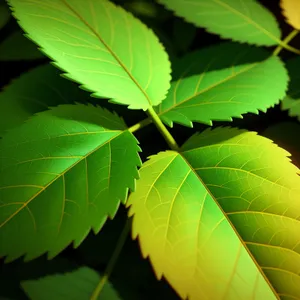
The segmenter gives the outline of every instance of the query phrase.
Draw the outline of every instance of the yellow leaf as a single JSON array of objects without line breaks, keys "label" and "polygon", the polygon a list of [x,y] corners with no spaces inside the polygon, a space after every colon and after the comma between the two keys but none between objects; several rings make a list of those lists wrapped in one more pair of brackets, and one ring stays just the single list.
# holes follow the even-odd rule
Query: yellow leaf
[{"label": "yellow leaf", "polygon": [[294,27],[296,29],[300,30],[300,0],[281,0],[280,4],[282,9],[282,12],[286,19],[287,23]]}]

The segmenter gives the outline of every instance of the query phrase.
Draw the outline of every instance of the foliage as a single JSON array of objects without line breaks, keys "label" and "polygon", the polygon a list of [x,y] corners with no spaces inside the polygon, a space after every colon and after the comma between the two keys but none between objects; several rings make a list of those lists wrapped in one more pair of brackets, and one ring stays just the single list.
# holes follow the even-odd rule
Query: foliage
[{"label": "foliage", "polygon": [[[130,230],[133,238],[138,240],[143,257],[148,257],[157,279],[165,278],[176,293],[169,297],[194,300],[203,299],[284,299],[300,299],[300,173],[297,157],[291,161],[290,152],[299,151],[285,132],[299,132],[300,108],[299,83],[300,51],[289,43],[298,34],[300,9],[297,1],[282,0],[280,5],[286,21],[295,29],[283,39],[278,21],[271,11],[255,0],[191,0],[124,1],[93,0],[51,0],[6,0],[19,28],[6,37],[0,45],[0,61],[39,61],[43,63],[13,80],[0,92],[0,256],[5,264],[22,258],[21,266],[37,260],[44,254],[55,263],[67,246],[79,247],[76,255],[91,256],[79,266],[19,279],[25,299],[140,299],[136,294],[123,294],[112,273]],[[294,119],[293,126],[282,124],[263,134],[227,125],[237,119],[265,113],[279,104],[284,114],[286,110],[290,121]],[[98,236],[105,231],[107,218],[112,219],[122,210],[121,203],[126,209],[126,223],[114,249],[103,251],[91,241],[91,231]],[[202,30],[220,36],[216,44],[193,47]],[[144,127],[153,123],[170,148],[155,150],[159,140]],[[0,28],[6,28],[10,15],[6,3],[0,3]],[[188,139],[182,143],[174,134],[178,128],[185,128]],[[118,281],[124,281],[130,267],[128,261]],[[293,56],[285,61],[280,53],[285,49]],[[164,29],[166,22],[172,22],[170,37]],[[93,264],[107,259],[108,253],[110,257],[104,268]],[[108,249],[108,239],[104,240],[99,247]],[[284,135],[283,144],[276,139]],[[133,122],[135,111],[139,121]],[[232,41],[220,42],[221,37]]]},{"label": "foliage", "polygon": [[[91,269],[86,267],[82,267],[74,271],[60,275],[55,275],[47,276],[38,280],[28,280],[21,283],[22,287],[31,300],[47,300],[55,299],[59,300],[68,299],[72,299],[76,300],[87,299],[92,292],[99,281],[100,277],[98,273]],[[98,299],[103,300],[109,299],[114,300],[120,300],[120,298],[109,284],[106,284],[102,291],[102,292]]]}]

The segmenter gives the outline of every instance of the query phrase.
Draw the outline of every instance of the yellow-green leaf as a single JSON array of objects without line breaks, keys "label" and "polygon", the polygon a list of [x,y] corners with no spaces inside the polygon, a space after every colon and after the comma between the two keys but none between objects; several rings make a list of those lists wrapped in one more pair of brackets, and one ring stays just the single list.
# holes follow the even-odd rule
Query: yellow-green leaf
[{"label": "yellow-green leaf", "polygon": [[195,135],[183,145],[180,153],[173,151],[163,152],[151,157],[141,168],[136,190],[130,197],[127,204],[130,208],[129,215],[133,215],[133,238],[139,237],[142,254],[149,257],[158,278],[164,276],[183,299],[246,300],[300,299],[300,184],[299,169],[290,162],[286,151],[274,145],[271,141],[252,132],[230,128],[218,128]]},{"label": "yellow-green leaf", "polygon": [[288,23],[293,27],[296,29],[300,30],[300,1],[298,0],[281,0],[280,4],[282,9],[282,12],[286,19],[287,23]]},{"label": "yellow-green leaf", "polygon": [[43,51],[54,61],[56,66],[66,72],[66,77],[81,84],[84,89],[92,92],[94,97],[111,98],[113,102],[127,105],[132,109],[146,109],[152,106],[157,105],[164,99],[170,84],[170,63],[167,55],[154,33],[130,13],[107,0],[45,0],[41,1],[27,0],[8,0],[14,15],[20,25],[30,38],[40,46]]}]

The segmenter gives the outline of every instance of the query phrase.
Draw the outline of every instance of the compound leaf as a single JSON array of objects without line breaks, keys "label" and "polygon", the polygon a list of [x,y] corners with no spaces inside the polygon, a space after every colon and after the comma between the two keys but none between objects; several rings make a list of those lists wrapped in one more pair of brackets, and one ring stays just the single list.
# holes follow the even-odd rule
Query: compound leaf
[{"label": "compound leaf", "polygon": [[10,261],[25,254],[25,260],[30,260],[48,251],[48,257],[53,257],[74,240],[74,247],[79,245],[87,235],[92,227],[95,234],[100,230],[108,217],[113,218],[121,202],[126,202],[129,187],[132,191],[135,186],[135,180],[138,176],[137,167],[141,165],[138,153],[140,149],[134,136],[127,130],[125,125],[119,117],[98,107],[82,105],[63,105],[38,114],[19,127],[9,131],[0,142],[0,197],[1,201],[0,210],[0,257],[6,256],[6,261]]},{"label": "compound leaf", "polygon": [[0,2],[0,29],[2,29],[7,23],[9,21],[10,15],[9,8],[8,10],[7,6],[5,2]]},{"label": "compound leaf", "polygon": [[[21,284],[22,288],[31,300],[63,300],[68,299],[77,300],[90,299],[94,290],[101,279],[101,276],[97,272],[90,268],[86,267],[83,267],[71,272],[63,274],[59,274],[48,276],[34,280],[30,280],[22,281]],[[106,283],[97,299],[100,300],[119,300],[121,299],[110,283]]]},{"label": "compound leaf", "polygon": [[280,29],[275,18],[272,13],[265,8],[258,2],[254,0],[173,0],[156,0],[160,3],[164,5],[169,9],[175,12],[175,14],[181,17],[197,26],[205,28],[208,32],[218,34],[223,38],[227,38],[241,42],[246,42],[250,44],[272,46],[280,43],[281,34]]},{"label": "compound leaf", "polygon": [[89,0],[82,2],[82,0],[46,0],[42,1],[24,0],[7,0],[13,9],[13,14],[30,39],[36,42],[47,55],[55,61],[55,65],[66,72],[65,76],[70,79],[82,84],[82,88],[92,92],[94,97],[111,98],[113,102],[126,105],[133,109],[146,109],[152,106],[157,105],[164,99],[170,84],[170,64],[167,54],[152,31],[122,8],[106,0]]},{"label": "compound leaf", "polygon": [[260,110],[265,112],[269,107],[275,105],[285,96],[289,78],[286,70],[283,64],[279,58],[275,56],[270,56],[265,50],[258,48],[240,44],[230,43],[226,43],[208,48],[187,55],[183,58],[174,63],[173,81],[167,98],[155,109],[165,123],[172,127],[174,122],[188,126],[192,126],[192,121],[195,121],[211,125],[213,120],[220,121],[232,121],[233,117],[242,118],[241,114],[250,113],[256,113]]},{"label": "compound leaf", "polygon": [[38,59],[45,58],[44,54],[40,51],[38,49],[36,45],[24,36],[22,31],[18,30],[19,31],[14,32],[8,37],[0,44],[0,60],[5,61],[29,60],[33,60]]},{"label": "compound leaf", "polygon": [[300,4],[299,0],[281,0],[280,4],[282,9],[282,12],[283,14],[286,18],[287,23],[289,24],[296,29],[300,30]]},{"label": "compound leaf", "polygon": [[31,70],[23,74],[18,78],[12,81],[0,94],[0,136],[2,136],[8,129],[16,127],[22,124],[27,119],[34,114],[48,109],[49,106],[55,106],[61,104],[65,104],[87,100],[89,96],[86,92],[79,89],[77,85],[65,79],[60,76],[60,71],[49,64],[46,64]]},{"label": "compound leaf", "polygon": [[289,111],[289,115],[293,117],[297,117],[300,121],[300,91],[299,87],[300,75],[299,71],[300,67],[300,57],[298,56],[286,62],[286,67],[288,71],[290,78],[289,86],[288,90],[287,95],[283,100],[281,103],[281,107],[283,110],[287,110]]},{"label": "compound leaf", "polygon": [[161,152],[142,165],[136,190],[129,198],[127,205],[130,206],[129,215],[133,215],[133,238],[139,237],[142,254],[149,257],[158,278],[165,277],[183,299],[195,300],[202,299],[226,300],[251,299],[300,299],[300,235],[300,184],[299,169],[290,162],[289,153],[275,145],[270,140],[247,131],[231,128],[218,128],[195,135],[183,145],[180,153],[173,151]]}]

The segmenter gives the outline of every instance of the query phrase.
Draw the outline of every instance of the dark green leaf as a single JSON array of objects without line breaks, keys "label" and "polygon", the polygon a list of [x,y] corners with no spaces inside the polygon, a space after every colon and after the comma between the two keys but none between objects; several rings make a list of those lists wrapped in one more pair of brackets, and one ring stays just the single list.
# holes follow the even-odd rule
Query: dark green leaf
[{"label": "dark green leaf", "polygon": [[37,46],[23,35],[22,31],[18,30],[5,39],[0,45],[0,60],[5,61],[29,60],[40,59],[45,57],[42,52],[38,50]]},{"label": "dark green leaf", "polygon": [[73,103],[75,101],[86,101],[89,99],[89,95],[85,92],[79,89],[77,85],[65,79],[60,76],[60,71],[48,64],[46,65],[40,66],[23,74],[17,79],[13,80],[0,94],[0,137],[9,129],[20,125],[31,116],[36,113],[47,110],[49,106],[55,106],[61,104]]},{"label": "dark green leaf", "polygon": [[[79,269],[69,273],[48,276],[35,280],[28,280],[21,283],[22,287],[31,300],[86,300],[90,299],[93,292],[102,277],[97,272],[90,268],[86,267],[81,267]],[[107,281],[97,300],[119,300],[121,299],[110,283]]]},{"label": "dark green leaf", "polygon": [[5,26],[8,21],[10,17],[10,14],[9,9],[8,9],[6,4],[5,1],[0,1],[0,29],[1,29]]},{"label": "dark green leaf", "polygon": [[0,197],[1,201],[0,210],[0,257],[6,256],[6,261],[10,261],[24,255],[27,261],[47,252],[50,258],[56,255],[73,241],[76,248],[83,240],[92,228],[96,234],[100,230],[108,217],[113,218],[121,202],[125,203],[129,189],[134,190],[135,180],[138,176],[137,168],[140,164],[138,153],[140,149],[134,136],[126,129],[126,125],[118,116],[98,107],[81,105],[63,105],[41,113],[17,128],[9,131],[0,142]]},{"label": "dark green leaf", "polygon": [[290,60],[286,63],[286,66],[290,77],[290,81],[288,90],[287,95],[283,100],[281,103],[281,106],[283,110],[287,110],[289,111],[289,115],[293,117],[297,117],[300,121],[300,66],[300,56],[297,56],[297,57]]}]

